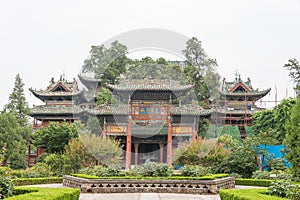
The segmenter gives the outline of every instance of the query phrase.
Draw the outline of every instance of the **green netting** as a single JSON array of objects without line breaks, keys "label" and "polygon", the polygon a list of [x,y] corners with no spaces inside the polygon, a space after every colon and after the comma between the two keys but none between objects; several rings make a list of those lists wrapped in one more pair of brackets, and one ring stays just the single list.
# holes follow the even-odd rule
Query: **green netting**
[{"label": "green netting", "polygon": [[247,136],[252,136],[254,132],[253,131],[252,127],[248,126],[245,126],[245,130],[247,134]]},{"label": "green netting", "polygon": [[202,136],[201,134],[201,136],[207,139],[213,138],[217,138],[222,135],[227,134],[227,135],[231,135],[234,139],[241,140],[240,132],[238,128],[238,126],[234,126],[228,125],[222,126],[210,125],[206,133]]}]

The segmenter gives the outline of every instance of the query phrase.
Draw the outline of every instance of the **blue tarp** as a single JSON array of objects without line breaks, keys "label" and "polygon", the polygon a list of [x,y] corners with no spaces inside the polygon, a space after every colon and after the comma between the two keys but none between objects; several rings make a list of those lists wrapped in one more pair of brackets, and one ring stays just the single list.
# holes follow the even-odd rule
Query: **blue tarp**
[{"label": "blue tarp", "polygon": [[[261,150],[262,149],[266,149],[266,150],[274,159],[279,158],[283,159],[284,163],[285,166],[290,167],[291,167],[291,165],[285,158],[285,153],[284,155],[283,151],[285,147],[286,146],[280,145],[276,145],[272,146],[266,145],[260,145]],[[264,163],[263,162],[263,167],[267,166],[266,165],[266,159]]]}]

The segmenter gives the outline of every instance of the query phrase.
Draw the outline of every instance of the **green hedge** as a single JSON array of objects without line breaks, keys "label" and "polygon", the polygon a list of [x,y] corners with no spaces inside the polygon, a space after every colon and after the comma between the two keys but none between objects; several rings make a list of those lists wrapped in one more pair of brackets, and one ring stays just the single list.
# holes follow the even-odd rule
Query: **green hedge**
[{"label": "green hedge", "polygon": [[267,190],[268,189],[243,189],[241,190],[220,190],[219,193],[221,200],[263,200],[287,200],[286,198],[282,198],[265,194]]},{"label": "green hedge", "polygon": [[72,176],[89,179],[121,179],[140,180],[213,180],[215,179],[228,177],[228,174],[217,174],[207,175],[200,177],[192,177],[180,176],[162,177],[151,177],[133,176],[121,176],[113,177],[115,176],[109,177],[102,177],[90,175],[82,174],[72,174]]},{"label": "green hedge", "polygon": [[13,183],[18,186],[29,185],[46,184],[61,183],[63,182],[63,178],[61,177],[49,177],[47,178],[19,178],[13,179]]},{"label": "green hedge", "polygon": [[235,180],[235,184],[238,185],[256,186],[267,187],[269,187],[271,183],[272,182],[275,180],[259,179],[250,179],[240,178],[236,178]]},{"label": "green hedge", "polygon": [[78,200],[80,195],[80,190],[78,189],[64,188],[34,188],[16,187],[14,193],[17,196],[13,196],[6,199],[9,200],[42,200],[40,199],[47,200],[66,200],[64,199],[73,200]]}]

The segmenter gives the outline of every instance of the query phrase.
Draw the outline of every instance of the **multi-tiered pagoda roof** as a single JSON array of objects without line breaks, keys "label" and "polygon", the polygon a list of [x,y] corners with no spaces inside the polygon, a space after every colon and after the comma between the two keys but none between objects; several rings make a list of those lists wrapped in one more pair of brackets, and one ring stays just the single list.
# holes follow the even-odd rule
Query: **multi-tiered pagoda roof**
[{"label": "multi-tiered pagoda roof", "polygon": [[47,121],[68,120],[74,120],[74,118],[79,119],[74,115],[78,115],[84,111],[75,103],[82,101],[84,98],[82,90],[79,90],[77,82],[75,79],[73,81],[69,82],[61,77],[60,79],[56,81],[52,78],[47,88],[43,90],[36,90],[31,88],[29,89],[33,94],[35,96],[44,102],[45,102],[45,105],[34,106],[32,109],[32,115],[35,119],[43,121],[43,120]]},{"label": "multi-tiered pagoda roof", "polygon": [[175,99],[188,93],[192,87],[192,85],[184,85],[177,81],[172,80],[160,79],[131,79],[129,80],[124,80],[119,83],[115,85],[109,84],[108,87],[113,93],[115,95],[125,99],[130,95],[132,100],[147,100],[145,99],[152,100],[166,100]]},{"label": "multi-tiered pagoda roof", "polygon": [[240,77],[238,78],[236,78],[235,81],[229,82],[225,81],[225,79],[223,79],[223,81],[220,92],[221,98],[222,99],[227,99],[242,98],[246,98],[246,100],[251,101],[256,101],[262,98],[270,92],[271,88],[264,90],[253,89],[250,78],[247,79],[247,81],[242,81]]},{"label": "multi-tiered pagoda roof", "polygon": [[70,101],[75,98],[83,95],[83,91],[80,91],[78,87],[77,81],[75,79],[71,82],[69,82],[63,79],[62,78],[56,81],[52,78],[48,87],[44,90],[38,90],[30,88],[29,90],[33,93],[34,96],[45,102],[46,101],[61,101],[63,100]]}]

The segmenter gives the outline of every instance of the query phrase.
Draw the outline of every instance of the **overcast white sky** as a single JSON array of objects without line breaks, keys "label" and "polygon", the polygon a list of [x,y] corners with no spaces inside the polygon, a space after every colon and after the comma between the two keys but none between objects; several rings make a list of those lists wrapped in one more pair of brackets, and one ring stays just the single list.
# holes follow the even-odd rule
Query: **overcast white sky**
[{"label": "overcast white sky", "polygon": [[77,75],[92,45],[100,44],[118,34],[135,29],[146,28],[158,28],[171,30],[190,37],[194,36],[201,40],[204,48],[210,57],[217,59],[219,65],[218,70],[221,76],[232,81],[236,68],[244,79],[251,77],[254,88],[264,89],[271,87],[273,92],[266,98],[274,101],[275,93],[275,85],[277,85],[279,100],[285,97],[287,87],[289,96],[293,96],[292,85],[289,81],[288,72],[281,67],[291,58],[296,58],[300,61],[300,0],[235,0],[179,1],[169,0],[161,1],[157,0],[147,1],[128,1],[70,0],[66,1],[50,0],[31,0],[21,1],[11,0],[0,2],[0,49],[1,83],[0,108],[8,102],[8,97],[12,90],[14,78],[19,72],[25,84],[27,101],[30,105],[40,103],[28,90],[29,87],[40,89],[46,88],[52,76],[58,78],[63,72],[70,81]]}]

